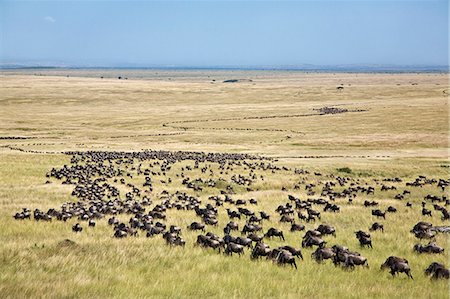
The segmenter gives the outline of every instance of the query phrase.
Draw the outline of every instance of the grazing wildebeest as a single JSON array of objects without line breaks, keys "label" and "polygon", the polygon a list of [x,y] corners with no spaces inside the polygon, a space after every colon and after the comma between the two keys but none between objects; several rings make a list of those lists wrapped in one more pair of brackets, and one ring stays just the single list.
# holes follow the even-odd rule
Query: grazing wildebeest
[{"label": "grazing wildebeest", "polygon": [[73,227],[72,225],[72,230],[77,233],[82,231],[83,229],[79,223],[76,223]]},{"label": "grazing wildebeest", "polygon": [[238,230],[239,228],[239,227],[238,223],[234,222],[235,221],[231,221],[229,222],[228,222],[226,226],[230,228],[230,230]]},{"label": "grazing wildebeest", "polygon": [[301,251],[299,248],[298,250],[291,246],[287,245],[283,246],[278,248],[281,249],[289,251],[293,256],[296,256],[302,259],[303,261],[303,256]]},{"label": "grazing wildebeest", "polygon": [[206,235],[198,235],[197,238],[196,244],[202,247],[209,247],[215,249],[213,250],[218,249],[219,253],[220,252],[221,244],[218,240],[215,240]]},{"label": "grazing wildebeest", "polygon": [[384,232],[384,225],[380,223],[376,222],[374,223],[373,223],[369,229],[369,231],[373,231],[380,230],[383,232]]},{"label": "grazing wildebeest", "polygon": [[224,254],[231,255],[233,254],[231,253],[238,253],[239,257],[244,251],[244,246],[238,244],[232,243],[228,243],[224,252]]},{"label": "grazing wildebeest", "polygon": [[336,231],[334,227],[330,225],[326,224],[320,224],[316,230],[320,232],[323,235],[334,235],[332,236],[336,237]]},{"label": "grazing wildebeest", "polygon": [[230,219],[236,218],[241,219],[241,214],[237,211],[231,211],[228,207],[227,209],[227,213]]},{"label": "grazing wildebeest", "polygon": [[335,254],[333,250],[330,248],[317,248],[312,254],[311,256],[317,261],[315,262],[320,262],[326,259],[331,259],[333,258]]},{"label": "grazing wildebeest", "polygon": [[151,226],[147,231],[146,237],[153,237],[155,235],[161,234],[163,233],[165,229],[161,226],[158,226],[154,225],[156,226]]},{"label": "grazing wildebeest", "polygon": [[365,200],[364,203],[364,205],[365,207],[376,206],[378,205],[378,202],[374,201],[369,201]]},{"label": "grazing wildebeest", "polygon": [[305,229],[305,226],[302,224],[300,224],[292,223],[290,230],[292,232],[297,231],[301,231]]},{"label": "grazing wildebeest", "polygon": [[370,234],[367,233],[362,231],[356,231],[355,234],[360,243],[360,244],[362,247],[366,245],[371,248],[373,248]]},{"label": "grazing wildebeest", "polygon": [[376,209],[374,210],[372,210],[372,215],[378,217],[382,217],[383,219],[387,218],[385,216],[386,213],[381,211],[382,210]]},{"label": "grazing wildebeest", "polygon": [[432,214],[431,210],[425,209],[427,208],[422,208],[422,215],[424,216],[428,216],[432,217]]},{"label": "grazing wildebeest", "polygon": [[264,236],[258,236],[257,234],[253,233],[249,234],[248,236],[246,236],[254,242],[259,242],[263,240]]},{"label": "grazing wildebeest", "polygon": [[174,233],[178,235],[181,233],[181,228],[173,225],[171,225],[169,229],[170,233]]},{"label": "grazing wildebeest", "polygon": [[252,246],[252,239],[243,237],[237,237],[235,241],[236,245],[237,244],[251,248]]},{"label": "grazing wildebeest", "polygon": [[322,239],[320,237],[312,236],[308,236],[302,240],[302,247],[306,247],[319,246],[317,247],[322,248],[325,246],[326,242]]},{"label": "grazing wildebeest", "polygon": [[398,273],[404,273],[413,280],[413,276],[412,276],[410,267],[407,260],[403,258],[392,256],[391,256],[387,258],[387,260],[381,265],[381,269],[384,269],[388,267],[391,269],[390,274],[393,276]]},{"label": "grazing wildebeest", "polygon": [[321,219],[320,212],[313,210],[308,208],[307,211],[308,217],[307,222],[308,220],[308,219],[315,220],[315,218]]},{"label": "grazing wildebeest", "polygon": [[354,266],[356,266],[360,265],[368,267],[367,258],[363,257],[364,256],[348,254],[346,255],[346,259],[344,263],[345,267],[354,268]]},{"label": "grazing wildebeest", "polygon": [[[126,233],[128,232],[119,229],[115,230],[113,237],[114,236],[116,238],[123,238],[127,236],[128,234]],[[148,238],[148,235],[147,236]]]},{"label": "grazing wildebeest", "polygon": [[281,250],[278,254],[276,258],[277,263],[280,264],[289,264],[296,268],[297,269],[295,258],[289,251],[285,250]]},{"label": "grazing wildebeest", "polygon": [[264,211],[260,211],[260,215],[262,219],[266,220],[270,220],[270,216],[265,212]]},{"label": "grazing wildebeest", "polygon": [[332,248],[333,253],[334,251],[333,262],[335,266],[339,265],[343,265],[345,267],[350,268],[354,268],[354,266],[359,265],[368,267],[367,259],[366,258],[361,256],[359,253],[348,250],[348,248],[342,246],[334,245]]},{"label": "grazing wildebeest", "polygon": [[205,224],[197,222],[194,222],[190,224],[187,228],[191,230],[198,230],[205,231]]},{"label": "grazing wildebeest", "polygon": [[392,213],[398,212],[397,211],[397,209],[395,207],[389,206],[387,210],[387,212]]},{"label": "grazing wildebeest", "polygon": [[434,242],[431,242],[426,245],[425,246],[420,244],[413,245],[415,246],[413,248],[416,252],[421,253],[440,253],[444,252],[444,248],[443,248],[439,246]]},{"label": "grazing wildebeest", "polygon": [[280,218],[280,222],[283,222],[294,223],[294,221],[295,221],[293,216],[286,215],[282,215],[281,220]]},{"label": "grazing wildebeest", "polygon": [[267,257],[271,251],[268,245],[267,245],[260,241],[258,241],[254,247],[251,254],[251,258],[254,259],[258,258],[262,256],[266,256]]},{"label": "grazing wildebeest", "polygon": [[425,270],[425,274],[429,276],[431,275],[431,278],[434,279],[449,279],[450,275],[449,273],[449,269],[447,269],[446,270],[445,265],[435,262],[434,262],[429,265],[429,267]]},{"label": "grazing wildebeest", "polygon": [[282,231],[272,227],[273,228],[269,228],[269,229],[264,235],[264,237],[270,238],[273,237],[278,237],[284,241],[285,240],[284,235]]},{"label": "grazing wildebeest", "polygon": [[185,246],[185,240],[180,237],[177,233],[171,232],[165,232],[163,235],[163,237],[168,245],[177,246]]},{"label": "grazing wildebeest", "polygon": [[242,231],[241,234],[251,233],[259,231],[263,228],[262,227],[258,225],[254,224],[250,224],[246,223],[244,226]]}]

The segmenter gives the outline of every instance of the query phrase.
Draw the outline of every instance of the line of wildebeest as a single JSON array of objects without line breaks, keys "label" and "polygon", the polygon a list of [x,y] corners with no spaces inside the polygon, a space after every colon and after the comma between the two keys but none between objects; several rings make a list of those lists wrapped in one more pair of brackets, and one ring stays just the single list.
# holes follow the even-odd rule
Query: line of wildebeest
[{"label": "line of wildebeest", "polygon": [[[113,227],[113,236],[117,238],[137,236],[140,231],[150,238],[160,234],[170,246],[185,246],[181,227],[166,224],[168,210],[191,211],[199,218],[187,226],[187,230],[200,232],[194,244],[204,248],[210,248],[226,255],[242,255],[247,247],[252,259],[266,258],[281,265],[288,264],[297,269],[297,259],[303,259],[302,249],[287,245],[271,248],[263,241],[274,237],[284,241],[286,236],[281,229],[274,227],[264,229],[262,225],[277,216],[280,222],[290,224],[290,232],[305,231],[305,223],[314,223],[321,220],[321,213],[340,213],[340,208],[335,198],[346,199],[350,205],[358,195],[374,194],[375,187],[354,178],[316,173],[310,174],[307,170],[276,166],[270,159],[246,154],[229,154],[194,152],[147,151],[139,152],[92,152],[69,152],[71,163],[58,169],[54,168],[47,174],[48,179],[52,177],[75,186],[72,194],[78,200],[62,204],[60,209],[51,209],[47,211],[24,209],[14,215],[14,219],[29,219],[33,216],[36,221],[67,220],[75,218],[87,222],[88,227],[95,227],[97,219],[108,218],[108,224]],[[283,171],[298,175],[299,181],[291,189],[298,190],[303,187],[309,199],[303,200],[293,195],[287,195],[287,202],[281,204],[273,211],[257,211],[258,203],[256,199],[247,200],[234,198],[236,189],[252,191],[256,181],[267,180],[266,174],[281,175]],[[322,223],[312,230],[306,230],[301,242],[302,248],[316,248],[311,257],[319,263],[330,259],[335,265],[350,269],[359,266],[369,267],[367,257],[340,244],[328,247],[324,237],[337,234],[334,226]],[[412,248],[418,253],[442,254],[445,250],[435,242],[436,233],[450,233],[450,226],[434,226],[428,222],[421,221],[415,224],[411,231],[418,240],[428,240],[427,244],[417,244]],[[433,218],[440,216],[444,222],[450,220],[447,208],[450,202],[446,197],[428,194],[422,201],[422,215]],[[153,188],[158,178],[161,185],[170,186],[177,178],[188,189],[201,193],[206,186],[219,189],[220,195],[210,196],[206,205],[198,197],[179,190],[172,193],[165,190],[155,196]],[[392,277],[401,272],[413,279],[408,259],[390,255],[381,266],[382,270],[389,267]],[[431,179],[420,175],[413,182],[406,182],[405,186],[412,189],[428,185],[444,192],[450,183],[450,179]],[[366,230],[355,231],[355,236],[362,247],[372,248],[371,232],[384,231],[384,223],[375,222]],[[433,262],[424,272],[434,279],[449,279],[449,270],[442,264]],[[397,209],[391,205],[384,211],[377,208],[379,202],[365,200],[363,206],[373,208],[371,213],[374,217],[385,219],[387,213],[396,213]],[[398,189],[390,183],[403,183],[399,177],[380,180],[374,179],[373,183],[379,187],[381,192]],[[223,237],[207,231],[209,226],[218,227],[220,210],[225,211],[230,221],[223,227]],[[141,175],[145,178],[141,186],[125,182]],[[188,177],[194,169],[200,170],[203,176],[209,176],[209,179]],[[411,191],[405,189],[394,197],[400,201],[409,196]],[[75,232],[83,232],[83,225],[78,222],[71,228]],[[123,222],[117,217],[124,214],[130,215],[129,221]],[[315,175],[315,184],[306,180],[306,175]],[[194,162],[194,165],[176,164],[183,161]],[[414,205],[409,201],[404,205],[412,209]],[[234,168],[240,168],[240,174],[233,174]],[[170,170],[174,171],[174,177],[167,177]],[[319,186],[323,186],[319,195],[315,193]],[[159,204],[152,201],[151,196],[158,198]],[[245,224],[240,227],[238,221],[245,219]],[[229,182],[225,177],[233,173]],[[426,208],[431,204],[435,212]]]}]

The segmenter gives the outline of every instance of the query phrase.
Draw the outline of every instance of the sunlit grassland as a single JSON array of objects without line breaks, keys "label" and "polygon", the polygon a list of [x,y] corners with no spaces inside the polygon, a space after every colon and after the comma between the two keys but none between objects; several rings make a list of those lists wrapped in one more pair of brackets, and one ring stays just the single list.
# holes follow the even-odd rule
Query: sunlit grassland
[{"label": "sunlit grassland", "polygon": [[[83,233],[74,234],[70,228],[76,221],[43,223],[13,220],[12,215],[23,207],[46,209],[59,207],[62,202],[76,200],[70,196],[73,187],[53,179],[47,184],[45,175],[52,168],[69,164],[70,157],[59,152],[69,150],[125,150],[158,149],[256,153],[277,158],[276,165],[303,168],[325,174],[347,175],[375,185],[373,179],[398,176],[408,181],[421,174],[436,178],[448,178],[448,121],[447,97],[441,92],[448,87],[448,76],[440,74],[259,74],[251,73],[238,74],[226,72],[171,80],[125,80],[72,77],[3,76],[0,87],[0,136],[37,137],[25,140],[0,140],[0,157],[0,294],[2,298],[49,297],[57,298],[140,297],[296,298],[448,298],[448,281],[431,281],[422,272],[433,260],[448,265],[449,236],[438,235],[436,242],[445,248],[445,255],[418,255],[411,250],[417,239],[409,232],[416,221],[425,220],[437,225],[446,225],[434,210],[432,219],[420,216],[420,203],[426,194],[445,195],[434,187],[408,188],[413,193],[402,202],[392,198],[404,188],[399,186],[398,191],[380,192],[378,186],[375,195],[360,195],[350,205],[345,198],[335,200],[341,207],[341,213],[322,213],[322,221],[306,224],[307,229],[316,228],[320,222],[336,226],[337,236],[324,237],[329,245],[342,244],[358,251],[368,259],[370,267],[347,271],[326,262],[319,266],[311,258],[312,249],[303,249],[305,260],[298,262],[299,270],[278,266],[267,260],[251,261],[249,255],[228,257],[193,245],[197,234],[184,229],[191,222],[198,219],[193,211],[167,211],[167,224],[181,225],[187,244],[185,248],[169,248],[159,236],[149,239],[142,233],[136,238],[114,239],[112,229],[103,219],[93,228],[84,227]],[[274,211],[279,204],[286,202],[288,193],[307,199],[305,188],[293,191],[293,186],[305,176],[282,172],[275,174],[257,171],[265,180],[256,182],[251,193],[236,185],[236,198],[256,198],[260,203],[250,209],[269,211],[273,218],[264,224],[265,229],[273,226],[285,230],[286,242],[275,239],[266,241],[272,247],[284,244],[300,247],[303,232],[289,233],[289,225],[281,223]],[[201,198],[206,204],[208,196],[220,194],[217,188],[205,188],[203,192],[195,192],[182,186],[175,174],[180,166],[176,165],[167,175],[173,178],[173,184],[163,184],[155,177],[155,189],[151,197],[157,203],[160,191],[186,191]],[[401,275],[395,279],[378,267],[390,254],[409,259],[414,280]],[[314,109],[332,105],[365,111],[322,116],[252,119],[243,119],[258,116],[307,114],[314,113]],[[372,232],[374,249],[360,248],[353,232],[360,229],[367,231],[373,221],[385,223],[385,232]],[[379,201],[381,210],[391,205],[399,209],[397,214],[387,214],[387,220],[376,220],[362,204],[365,199]],[[210,83],[214,76],[221,78],[249,76],[254,82],[236,84]],[[221,234],[227,219],[225,210],[221,209],[218,227],[208,227],[208,231]],[[197,169],[187,174],[192,178],[209,178]],[[317,183],[319,192],[321,178],[309,175],[306,181]],[[9,147],[51,153],[22,153]],[[350,167],[352,174],[339,173],[336,168]],[[77,244],[66,246],[60,242],[67,238]],[[139,187],[142,177],[128,180]],[[407,199],[415,204],[412,209],[404,207]],[[335,87],[343,83],[344,92],[337,92]],[[232,122],[214,119],[241,118]],[[247,175],[248,171],[236,168],[236,172]],[[303,156],[326,156],[321,158],[299,158]],[[222,176],[229,181],[232,171]],[[130,215],[122,215],[121,220],[128,221]],[[257,131],[262,128],[283,131]]]}]

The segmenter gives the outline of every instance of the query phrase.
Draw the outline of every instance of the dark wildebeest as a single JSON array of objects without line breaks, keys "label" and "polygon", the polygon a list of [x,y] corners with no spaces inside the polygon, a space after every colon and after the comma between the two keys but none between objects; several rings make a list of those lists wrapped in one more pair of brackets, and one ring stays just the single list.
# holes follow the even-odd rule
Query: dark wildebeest
[{"label": "dark wildebeest", "polygon": [[380,230],[383,232],[384,232],[384,225],[380,223],[376,222],[374,223],[373,223],[371,227],[370,226],[369,231],[373,231]]},{"label": "dark wildebeest", "polygon": [[82,231],[83,229],[79,223],[76,223],[73,227],[72,225],[72,230],[77,233]]},{"label": "dark wildebeest", "polygon": [[431,275],[431,278],[434,279],[449,279],[450,275],[449,273],[449,269],[446,269],[444,265],[436,262],[434,262],[429,265],[429,267],[425,270],[425,274],[429,276]]},{"label": "dark wildebeest", "polygon": [[372,210],[372,215],[378,217],[383,217],[381,218],[385,219],[385,214],[387,213],[380,211],[382,210],[376,209],[374,210]]},{"label": "dark wildebeest", "polygon": [[292,224],[295,221],[293,216],[286,215],[282,215],[281,220],[280,218],[280,222],[287,222]]},{"label": "dark wildebeest", "polygon": [[326,242],[322,239],[319,237],[312,236],[308,236],[302,240],[302,247],[306,247],[319,246],[317,247],[322,248],[325,246]]},{"label": "dark wildebeest", "polygon": [[197,222],[194,222],[190,224],[187,228],[191,230],[198,230],[205,231],[205,224]]},{"label": "dark wildebeest", "polygon": [[384,269],[388,267],[390,268],[390,274],[393,276],[398,273],[404,273],[413,280],[413,276],[412,276],[410,267],[407,260],[403,258],[392,256],[391,256],[387,258],[387,260],[381,265],[381,269]]},{"label": "dark wildebeest", "polygon": [[257,234],[253,233],[249,234],[248,236],[246,236],[254,242],[258,242],[263,240],[262,239],[265,237],[263,236],[258,236]]},{"label": "dark wildebeest", "polygon": [[332,236],[336,237],[336,231],[334,227],[330,225],[326,224],[320,224],[316,230],[320,232],[323,235],[334,235]]},{"label": "dark wildebeest", "polygon": [[293,223],[291,226],[291,227],[290,231],[292,232],[297,231],[301,231],[305,229],[305,226],[303,224],[299,224]]},{"label": "dark wildebeest", "polygon": [[289,251],[285,250],[281,250],[276,258],[277,263],[280,264],[289,264],[296,268],[297,270],[297,264],[296,266],[295,258]]},{"label": "dark wildebeest", "polygon": [[252,239],[243,237],[238,237],[237,236],[235,244],[236,243],[237,244],[251,248],[252,246]]},{"label": "dark wildebeest", "polygon": [[291,246],[287,245],[283,246],[278,248],[281,249],[289,251],[293,256],[297,256],[297,257],[302,259],[303,261],[303,256],[301,251],[299,248],[298,250]]},{"label": "dark wildebeest", "polygon": [[420,244],[413,245],[415,246],[413,248],[416,252],[421,253],[440,253],[444,252],[444,248],[443,248],[439,246],[434,242],[431,242],[426,245],[425,246]]},{"label": "dark wildebeest", "polygon": [[246,223],[243,228],[243,229],[241,233],[243,234],[256,232],[261,230],[262,228],[261,226],[254,224],[256,225]]},{"label": "dark wildebeest", "polygon": [[355,234],[360,243],[360,244],[362,247],[367,245],[368,247],[373,248],[370,234],[367,233],[362,231],[356,231]]},{"label": "dark wildebeest", "polygon": [[244,251],[244,247],[241,245],[233,243],[228,243],[224,252],[224,254],[231,255],[233,254],[231,253],[238,253],[239,257]]},{"label": "dark wildebeest", "polygon": [[252,259],[256,259],[262,256],[266,256],[266,258],[271,251],[268,245],[264,244],[265,243],[258,241],[252,251],[251,256]]},{"label": "dark wildebeest", "polygon": [[266,237],[270,238],[275,236],[278,237],[284,241],[285,240],[284,235],[282,231],[272,227],[264,235],[264,237]]},{"label": "dark wildebeest", "polygon": [[261,218],[265,220],[269,220],[270,218],[270,216],[265,212],[261,211],[260,214]]},{"label": "dark wildebeest", "polygon": [[326,259],[330,259],[334,257],[335,253],[334,252],[331,248],[317,248],[311,255],[318,263]]}]

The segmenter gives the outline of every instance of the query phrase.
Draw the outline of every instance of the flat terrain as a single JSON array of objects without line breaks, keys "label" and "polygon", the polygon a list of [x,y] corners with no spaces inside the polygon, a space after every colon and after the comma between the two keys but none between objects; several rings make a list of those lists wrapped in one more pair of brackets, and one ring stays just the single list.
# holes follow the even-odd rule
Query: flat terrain
[{"label": "flat terrain", "polygon": [[[432,218],[422,216],[420,204],[426,195],[445,196],[447,192],[431,184],[422,188],[404,186],[420,175],[433,179],[449,179],[448,74],[381,74],[313,73],[270,71],[49,70],[0,72],[0,298],[45,297],[123,297],[176,297],[265,298],[269,297],[308,298],[448,298],[448,281],[432,281],[422,272],[433,260],[449,266],[449,234],[438,234],[435,241],[446,250],[441,254],[416,254],[412,248],[415,243],[427,244],[409,232],[417,221],[428,221],[435,225],[449,225],[428,201],[427,206],[433,213]],[[199,233],[186,230],[188,224],[199,219],[193,211],[168,210],[166,223],[181,226],[186,244],[185,248],[167,246],[161,236],[146,239],[145,232],[136,237],[115,239],[106,219],[98,220],[96,228],[88,228],[86,222],[80,222],[85,229],[77,235],[70,229],[78,220],[43,222],[13,220],[12,215],[24,208],[47,210],[78,199],[71,195],[74,186],[46,176],[49,170],[71,164],[67,151],[141,151],[147,149],[157,150],[252,154],[272,158],[270,164],[290,170],[268,171],[255,168],[256,177],[249,190],[231,180],[234,173],[249,176],[249,168],[236,165],[227,173],[221,174],[217,163],[201,163],[200,168],[184,172],[190,178],[214,179],[223,178],[234,190],[233,199],[258,199],[258,206],[246,205],[253,210],[270,212],[272,219],[263,224],[264,232],[271,226],[285,231],[286,241],[266,240],[271,247],[288,244],[300,249],[303,232],[290,233],[288,224],[279,222],[276,206],[287,203],[289,194],[303,199],[321,197],[323,182],[337,176],[347,177],[358,185],[375,186],[375,194],[359,194],[350,204],[347,198],[337,198],[335,202],[342,208],[340,213],[321,212],[324,207],[314,206],[323,216],[314,223],[298,222],[306,225],[307,230],[326,222],[336,227],[337,237],[324,237],[329,245],[342,244],[368,258],[369,268],[357,268],[351,271],[336,267],[329,261],[319,265],[310,258],[314,249],[303,248],[304,261],[297,261],[298,271],[288,266],[278,266],[267,260],[251,261],[248,250],[242,257],[219,254],[214,251],[193,246]],[[209,196],[221,195],[222,187],[206,187],[200,192],[181,184],[181,167],[194,166],[194,161],[182,161],[165,174],[152,175],[154,189],[147,195],[156,203],[162,202],[161,191],[183,191],[202,200],[202,206],[207,205]],[[405,257],[411,266],[414,281],[402,274],[395,278],[378,268],[390,254]],[[386,232],[371,232],[374,249],[360,248],[353,231],[367,229],[376,220],[384,223]],[[366,199],[379,201],[381,210],[393,205],[399,212],[386,215],[386,220],[376,218],[362,204]],[[208,226],[207,230],[223,236],[222,229],[229,220],[225,208],[237,209],[226,204],[219,211],[219,227]],[[380,192],[383,179],[400,177],[403,182],[385,184],[397,187],[396,191]],[[144,181],[133,169],[134,176],[126,180],[141,188]],[[394,196],[407,188],[412,194],[403,200],[395,200]],[[306,183],[314,183],[315,196],[307,196]],[[215,175],[200,172],[202,166],[210,168]],[[307,170],[310,174],[295,174],[294,168]],[[131,215],[119,215],[120,220],[127,223]],[[64,246],[65,238],[74,241],[76,245]],[[230,79],[241,79],[236,83],[222,83]],[[119,186],[123,198],[128,188]],[[412,208],[404,207],[407,200],[413,204]],[[245,222],[243,218],[239,223],[241,229]],[[300,189],[293,188],[302,181]]]}]

